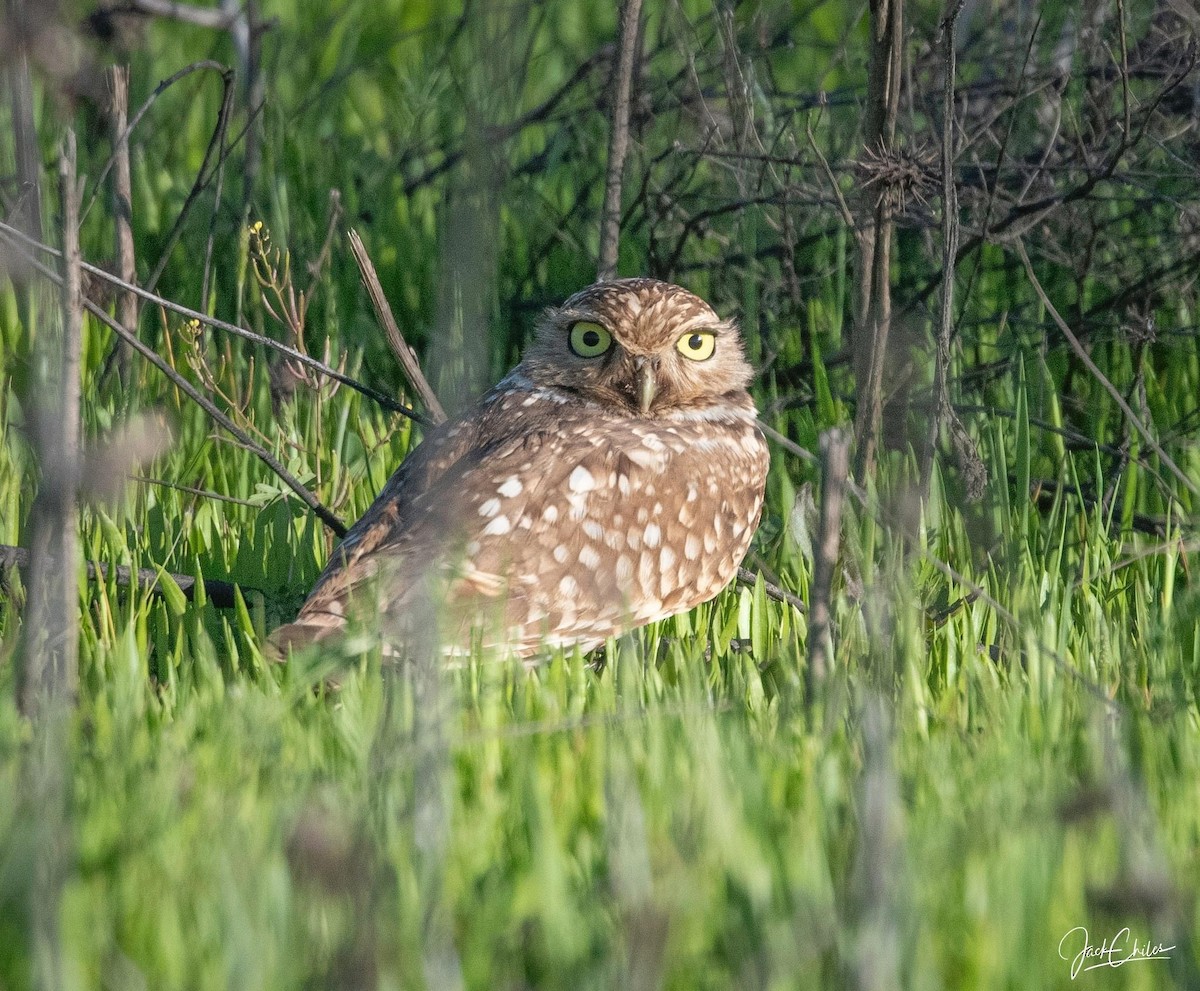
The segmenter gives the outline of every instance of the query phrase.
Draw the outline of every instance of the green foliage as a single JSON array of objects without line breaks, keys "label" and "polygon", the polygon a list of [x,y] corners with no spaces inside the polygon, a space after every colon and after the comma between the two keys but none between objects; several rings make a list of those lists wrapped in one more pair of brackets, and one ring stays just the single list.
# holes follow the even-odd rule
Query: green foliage
[{"label": "green foliage", "polygon": [[[967,503],[955,458],[939,458],[922,500],[916,458],[902,447],[886,456],[864,502],[848,500],[833,599],[838,655],[828,685],[806,695],[807,618],[754,584],[607,646],[600,659],[559,652],[533,669],[484,656],[430,679],[388,666],[367,648],[273,664],[261,654],[266,632],[291,615],[327,559],[333,540],[286,487],[148,366],[135,362],[126,385],[107,367],[113,337],[94,319],[85,321],[84,433],[97,443],[138,412],[166,416],[173,441],[117,505],[88,504],[81,516],[82,555],[109,573],[80,583],[80,689],[67,740],[66,878],[57,915],[66,984],[79,987],[226,988],[379,987],[474,987],[1073,988],[1058,942],[1074,926],[1174,945],[1170,958],[1080,977],[1127,989],[1200,985],[1200,596],[1195,577],[1195,504],[1056,337],[1018,265],[998,242],[960,263],[953,397],[991,475],[984,499]],[[404,392],[340,233],[360,229],[403,329],[449,387],[499,375],[514,360],[539,308],[592,281],[607,132],[603,113],[614,10],[560,2],[448,11],[432,4],[278,1],[264,39],[260,162],[248,161],[236,113],[221,203],[207,182],[163,271],[164,294],[307,348],[390,393]],[[738,6],[727,24],[739,50],[723,50],[723,13],[688,1],[646,10],[644,88],[628,174],[621,268],[678,279],[743,320],[762,374],[755,387],[766,422],[803,449],[852,416],[848,362],[855,292],[854,240],[807,145],[806,127],[852,197],[866,25],[844,4]],[[1187,476],[1200,483],[1200,373],[1193,285],[1161,281],[1157,265],[1195,272],[1176,204],[1194,209],[1197,186],[1168,135],[1104,192],[1043,219],[1037,272],[1062,313],[1089,326],[1091,355],[1149,423]],[[345,387],[310,388],[265,352],[144,307],[139,333],[347,521],[359,516],[420,433]],[[0,989],[33,986],[39,859],[53,837],[28,778],[38,739],[15,705],[24,587],[15,572],[0,587]],[[168,88],[135,135],[133,213],[141,279],[159,257],[203,160],[222,95],[211,72]],[[23,542],[39,477],[32,449],[37,331],[7,286],[0,294],[0,543]],[[778,446],[752,561],[806,599],[813,572],[812,464]],[[198,28],[153,21],[132,51],[134,106],[199,51],[233,62],[231,46]],[[1086,60],[1117,49],[1110,23],[1064,87],[1066,125],[1082,141],[1120,98]],[[896,291],[923,342],[932,326],[921,289],[940,269],[915,209],[900,239]],[[270,316],[278,300],[255,279],[249,223],[262,221],[309,307],[298,332]],[[998,111],[1012,162],[1038,162],[1046,135],[1037,111],[1019,100]],[[1076,8],[1050,4],[1030,60],[1055,59]],[[82,231],[85,258],[108,258],[113,226],[102,197]],[[1157,339],[1127,332],[1137,314],[1104,306],[1135,284]],[[42,82],[39,122],[47,149],[63,127]],[[116,566],[152,569],[156,589],[120,586]],[[205,577],[240,584],[229,609],[207,599]],[[984,101],[987,64],[962,59],[962,80]],[[108,153],[102,140],[83,141],[83,172],[96,177]],[[1087,229],[1091,268],[1055,239]],[[928,348],[912,346],[914,389],[932,379]],[[1061,160],[1044,193],[1069,188],[1081,165]],[[939,12],[920,4],[914,30],[929,45]],[[1159,29],[1130,10],[1130,50]],[[735,138],[739,112],[752,115],[763,146]],[[1031,24],[995,72],[1018,71]],[[964,216],[980,222],[984,190],[966,190]],[[910,124],[927,127],[932,111],[915,98]],[[201,299],[209,231],[217,244]],[[191,601],[172,574],[196,579]],[[743,101],[727,96],[735,68]]]}]

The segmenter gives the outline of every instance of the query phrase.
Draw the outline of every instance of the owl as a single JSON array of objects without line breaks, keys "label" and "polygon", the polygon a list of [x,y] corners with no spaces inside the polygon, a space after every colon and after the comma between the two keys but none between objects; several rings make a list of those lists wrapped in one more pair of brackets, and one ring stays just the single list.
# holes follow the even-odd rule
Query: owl
[{"label": "owl", "polygon": [[528,658],[547,646],[578,644],[586,651],[619,633],[689,609],[714,597],[734,578],[760,519],[769,457],[747,386],[751,376],[737,328],[685,288],[642,277],[594,284],[544,314],[522,361],[480,401],[456,419],[438,426],[411,452],[335,552],[294,622],[277,630],[271,641],[280,652],[328,637],[365,609],[378,613],[386,639],[395,644],[426,633],[430,612],[419,604],[434,600],[442,649],[462,653],[474,641]]}]

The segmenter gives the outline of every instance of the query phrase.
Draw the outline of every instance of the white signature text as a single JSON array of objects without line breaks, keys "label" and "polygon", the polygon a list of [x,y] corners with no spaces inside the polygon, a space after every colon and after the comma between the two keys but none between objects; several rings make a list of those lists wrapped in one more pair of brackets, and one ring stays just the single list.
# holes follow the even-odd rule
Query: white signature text
[{"label": "white signature text", "polygon": [[1071,980],[1075,979],[1079,973],[1103,967],[1116,968],[1135,961],[1169,959],[1168,953],[1176,947],[1149,942],[1139,943],[1137,939],[1130,940],[1130,928],[1123,928],[1110,939],[1104,939],[1099,945],[1091,943],[1087,927],[1077,926],[1066,933],[1060,941],[1058,951],[1061,959],[1071,961]]}]

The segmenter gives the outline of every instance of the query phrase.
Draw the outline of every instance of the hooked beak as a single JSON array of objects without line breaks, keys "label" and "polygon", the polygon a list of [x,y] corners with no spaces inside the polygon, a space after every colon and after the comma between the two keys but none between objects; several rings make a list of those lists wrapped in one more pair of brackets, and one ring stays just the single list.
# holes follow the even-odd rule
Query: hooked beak
[{"label": "hooked beak", "polygon": [[651,363],[643,359],[637,365],[638,383],[638,399],[640,412],[644,415],[648,413],[658,390],[655,373],[656,369]]}]

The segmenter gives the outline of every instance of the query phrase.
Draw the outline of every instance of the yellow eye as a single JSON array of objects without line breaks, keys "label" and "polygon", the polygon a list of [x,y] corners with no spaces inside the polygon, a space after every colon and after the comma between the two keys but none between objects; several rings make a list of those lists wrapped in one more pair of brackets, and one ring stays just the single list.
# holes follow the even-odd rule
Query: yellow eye
[{"label": "yellow eye", "polygon": [[583,321],[575,323],[571,328],[569,335],[569,344],[572,351],[577,355],[584,358],[594,358],[602,355],[609,350],[612,344],[612,336],[606,329],[595,323]]},{"label": "yellow eye", "polygon": [[683,335],[677,342],[676,347],[679,353],[692,360],[701,361],[708,359],[713,355],[716,345],[716,334],[710,331],[696,331]]}]

